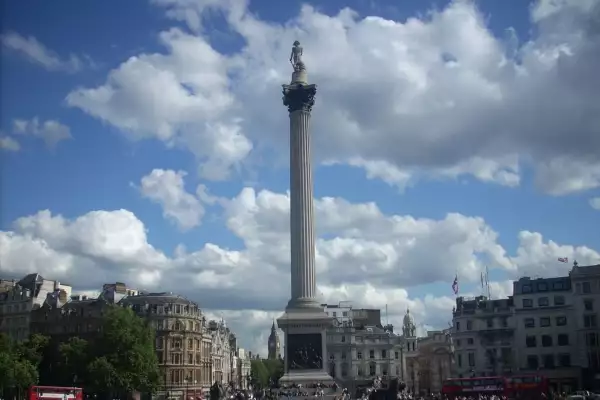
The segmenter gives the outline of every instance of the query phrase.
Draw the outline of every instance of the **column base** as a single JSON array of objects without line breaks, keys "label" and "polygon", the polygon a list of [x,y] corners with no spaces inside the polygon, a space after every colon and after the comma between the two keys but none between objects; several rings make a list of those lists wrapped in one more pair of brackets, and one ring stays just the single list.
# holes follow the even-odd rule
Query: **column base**
[{"label": "column base", "polygon": [[289,309],[292,313],[296,311],[301,310],[309,309],[318,311],[322,313],[324,308],[317,299],[313,298],[299,298],[295,299],[290,299],[286,307],[286,314]]},{"label": "column base", "polygon": [[[332,325],[333,319],[325,313],[322,306],[314,306],[314,299],[296,299],[288,304],[285,312],[277,321],[279,328],[284,331],[285,373],[279,382],[286,383],[294,383],[309,385],[319,383],[330,384],[335,381],[327,372],[326,368],[327,364],[326,330]],[[305,307],[297,307],[301,304]]]},{"label": "column base", "polygon": [[305,387],[308,387],[310,390],[310,385],[314,384],[319,383],[326,385],[331,385],[334,383],[334,379],[326,372],[321,370],[315,371],[305,370],[307,371],[291,371],[286,373],[280,378],[279,382],[282,384],[301,384]]}]

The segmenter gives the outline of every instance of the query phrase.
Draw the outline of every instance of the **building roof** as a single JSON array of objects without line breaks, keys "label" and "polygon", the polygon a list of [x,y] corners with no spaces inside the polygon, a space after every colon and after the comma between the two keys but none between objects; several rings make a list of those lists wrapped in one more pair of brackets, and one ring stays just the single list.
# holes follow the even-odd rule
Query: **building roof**
[{"label": "building roof", "polygon": [[196,303],[180,295],[175,294],[168,292],[163,292],[159,293],[150,293],[124,297],[121,301],[122,304],[150,304],[154,305],[169,304],[173,303],[187,305],[191,305],[198,306]]}]

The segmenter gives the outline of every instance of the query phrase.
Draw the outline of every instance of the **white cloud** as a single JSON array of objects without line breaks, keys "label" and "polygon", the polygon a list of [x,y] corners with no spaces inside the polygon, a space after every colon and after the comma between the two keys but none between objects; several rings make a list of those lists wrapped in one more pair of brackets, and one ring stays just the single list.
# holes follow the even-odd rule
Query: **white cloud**
[{"label": "white cloud", "polygon": [[13,133],[20,135],[29,135],[43,140],[46,144],[48,148],[53,149],[57,146],[59,142],[70,139],[72,138],[70,128],[56,120],[47,120],[42,123],[41,124],[37,116],[29,120],[25,120],[17,119],[13,121]]},{"label": "white cloud", "polygon": [[11,151],[16,152],[20,150],[20,144],[14,139],[10,137],[6,136],[0,136],[0,149],[3,149],[7,151]]},{"label": "white cloud", "polygon": [[[188,147],[200,160],[199,172],[208,179],[224,179],[247,158],[260,159],[263,148],[287,155],[287,117],[278,94],[278,86],[290,79],[289,50],[294,38],[302,41],[310,79],[320,85],[312,120],[317,161],[336,162],[364,168],[369,178],[382,180],[401,189],[419,179],[453,178],[468,174],[480,180],[510,186],[519,185],[522,164],[535,168],[537,184],[546,192],[557,195],[600,187],[600,139],[596,115],[600,93],[593,84],[600,66],[600,43],[592,30],[591,19],[600,8],[598,0],[540,1],[531,10],[537,36],[522,44],[512,29],[506,40],[495,38],[472,1],[454,1],[443,10],[399,22],[372,16],[362,18],[348,8],[330,16],[304,5],[299,15],[284,24],[263,21],[248,11],[243,1],[154,0],[154,4],[164,7],[168,17],[185,23],[197,34],[188,34],[176,28],[159,34],[167,53],[139,54],[112,71],[104,84],[96,88],[78,89],[68,95],[66,102],[123,130],[133,138],[156,138],[168,144]],[[215,8],[224,13],[230,29],[245,40],[243,48],[235,54],[221,54],[211,46],[201,24]]]},{"label": "white cloud", "polygon": [[[21,275],[34,271],[59,280],[67,280],[80,290],[97,290],[105,282],[123,281],[134,287],[150,290],[168,290],[184,294],[199,302],[204,309],[223,311],[241,337],[243,345],[254,350],[264,351],[264,335],[270,326],[271,318],[279,315],[289,297],[289,196],[284,194],[245,188],[232,199],[219,199],[227,228],[244,244],[238,249],[230,249],[210,242],[195,250],[180,246],[170,255],[148,243],[147,228],[133,213],[125,210],[93,211],[71,220],[46,210],[14,221],[11,231],[0,232],[0,264],[6,274]],[[599,251],[582,246],[561,245],[543,238],[540,233],[520,232],[518,249],[513,256],[506,254],[492,228],[481,218],[450,214],[440,220],[422,219],[399,215],[386,215],[373,203],[353,204],[341,198],[322,198],[315,201],[318,235],[317,249],[318,289],[322,300],[331,304],[348,299],[356,306],[384,308],[388,304],[390,321],[398,326],[407,305],[424,326],[446,327],[453,301],[449,287],[457,270],[462,284],[477,283],[484,265],[505,270],[513,278],[524,274],[546,276],[566,273],[564,264],[557,263],[558,256],[577,259],[581,265],[596,263],[600,258]],[[411,286],[440,282],[448,285],[448,296],[417,298],[409,295]],[[507,282],[492,282],[492,291],[495,297],[507,293],[509,289]]]},{"label": "white cloud", "polygon": [[32,36],[26,37],[14,32],[10,32],[2,35],[1,36],[3,46],[12,50],[20,53],[27,58],[33,63],[40,65],[46,69],[52,71],[62,71],[71,73],[78,72],[86,66],[93,66],[94,64],[88,56],[82,58],[72,54],[67,58],[62,58],[55,52],[45,46]]},{"label": "white cloud", "polygon": [[590,206],[595,209],[598,210],[600,210],[600,197],[594,197],[596,198],[591,198],[589,201]]},{"label": "white cloud", "polygon": [[[140,193],[145,197],[162,206],[164,216],[173,221],[178,225],[180,229],[185,231],[200,225],[205,210],[199,198],[187,192],[184,186],[184,177],[188,174],[183,171],[164,170],[160,169],[155,169],[141,179]],[[205,195],[205,199],[209,200],[206,193],[200,192]]]}]

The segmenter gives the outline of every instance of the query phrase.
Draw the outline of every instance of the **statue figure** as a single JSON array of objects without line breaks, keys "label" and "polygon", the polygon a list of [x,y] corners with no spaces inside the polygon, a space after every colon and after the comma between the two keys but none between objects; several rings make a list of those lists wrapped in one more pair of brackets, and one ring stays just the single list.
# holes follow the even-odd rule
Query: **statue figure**
[{"label": "statue figure", "polygon": [[292,50],[290,55],[290,59],[289,60],[291,64],[296,72],[305,69],[305,66],[301,58],[303,54],[303,49],[300,45],[300,42],[296,40],[297,41],[294,41]]}]

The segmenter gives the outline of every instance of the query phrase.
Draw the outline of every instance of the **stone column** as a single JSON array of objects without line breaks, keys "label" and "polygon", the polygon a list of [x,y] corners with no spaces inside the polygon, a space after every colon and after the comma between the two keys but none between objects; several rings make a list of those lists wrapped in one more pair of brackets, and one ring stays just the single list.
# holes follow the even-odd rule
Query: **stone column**
[{"label": "stone column", "polygon": [[291,241],[291,297],[287,308],[309,308],[320,307],[316,298],[315,240],[313,193],[313,180],[311,160],[310,120],[316,90],[316,86],[296,81],[290,85],[283,85],[283,104],[288,107],[290,122],[290,182],[291,202],[290,219]]}]

